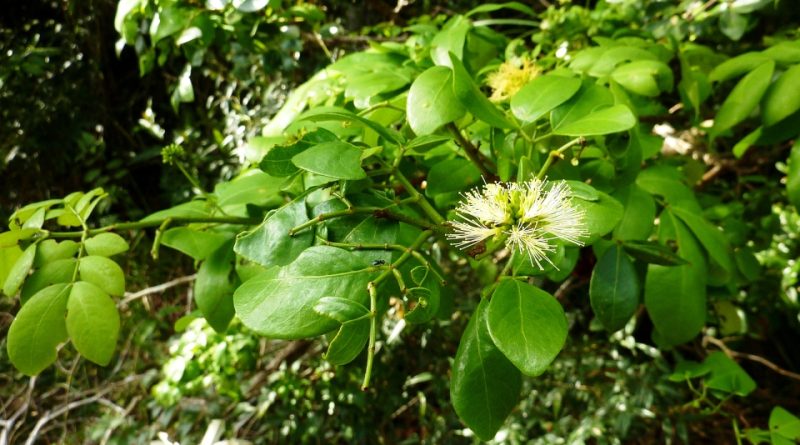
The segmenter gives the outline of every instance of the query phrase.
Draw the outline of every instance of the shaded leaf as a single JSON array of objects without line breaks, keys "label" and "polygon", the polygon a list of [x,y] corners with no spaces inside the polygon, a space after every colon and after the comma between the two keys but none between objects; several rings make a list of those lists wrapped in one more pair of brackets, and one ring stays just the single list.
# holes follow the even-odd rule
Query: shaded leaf
[{"label": "shaded leaf", "polygon": [[302,200],[290,203],[267,215],[264,221],[257,227],[250,231],[241,233],[236,239],[234,251],[238,254],[265,267],[276,265],[281,266],[291,263],[313,242],[313,229],[304,231],[289,237],[289,230],[308,221],[305,204]]},{"label": "shaded leaf", "polygon": [[606,252],[598,261],[592,273],[589,292],[592,309],[605,328],[612,332],[622,329],[634,314],[639,305],[640,287],[639,279],[633,264],[624,252],[620,245],[616,245],[606,251]]},{"label": "shaded leaf", "polygon": [[453,406],[460,419],[483,440],[491,440],[518,402],[521,389],[521,372],[495,347],[487,327],[487,311],[489,304],[487,300],[482,299],[472,316],[461,338],[453,364],[450,392]]}]

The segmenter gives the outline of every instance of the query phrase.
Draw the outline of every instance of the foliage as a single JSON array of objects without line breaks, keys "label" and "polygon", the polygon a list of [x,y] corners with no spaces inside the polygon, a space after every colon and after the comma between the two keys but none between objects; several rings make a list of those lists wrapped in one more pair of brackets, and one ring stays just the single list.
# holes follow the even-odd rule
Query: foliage
[{"label": "foliage", "polygon": [[[188,328],[153,391],[164,407],[210,387],[236,405],[242,424],[261,418],[276,400],[317,410],[323,401],[353,402],[356,412],[391,389],[392,343],[409,332],[421,332],[429,343],[451,322],[459,328],[450,348],[449,403],[441,408],[456,415],[479,440],[520,440],[527,415],[537,414],[529,428],[550,439],[535,405],[522,395],[534,377],[557,387],[570,377],[559,372],[570,365],[590,375],[573,351],[593,342],[606,352],[586,359],[623,383],[585,403],[597,409],[597,416],[553,419],[575,441],[630,435],[633,419],[659,417],[660,434],[689,441],[688,416],[730,416],[737,439],[766,440],[764,431],[739,429],[739,398],[752,397],[760,384],[734,358],[753,358],[727,347],[769,341],[779,350],[797,351],[798,307],[795,288],[795,230],[789,223],[800,200],[800,99],[796,86],[800,72],[800,41],[791,27],[773,30],[763,41],[739,42],[786,3],[761,1],[657,3],[633,1],[602,2],[593,11],[579,6],[552,6],[542,13],[520,3],[489,4],[447,17],[420,16],[411,26],[388,31],[400,40],[370,40],[369,48],[338,58],[294,90],[257,136],[247,130],[232,137],[248,137],[241,173],[207,191],[186,158],[200,154],[189,140],[209,135],[179,137],[161,151],[164,161],[180,170],[197,192],[195,198],[136,221],[94,226],[89,217],[105,195],[102,189],[30,204],[15,211],[0,238],[0,278],[4,294],[21,302],[7,337],[8,359],[25,375],[35,375],[50,367],[67,338],[81,356],[102,366],[111,361],[121,322],[112,297],[124,294],[126,277],[111,256],[129,249],[120,232],[154,228],[153,258],[164,246],[189,256],[195,262],[194,311],[179,322]],[[275,8],[268,2],[213,2],[205,6],[182,2],[121,1],[114,26],[138,54],[142,75],[161,65],[181,71],[169,89],[173,111],[195,100],[195,68],[216,79],[215,62],[232,63],[237,88],[255,84],[251,92],[263,98],[269,82],[261,76],[271,57],[285,57],[300,31],[286,23],[318,25],[324,20],[314,6]],[[267,378],[281,381],[252,403],[236,379],[257,360],[256,337],[298,341],[320,337],[327,363],[313,366],[310,380],[334,381],[336,367],[363,362],[362,394],[355,392],[352,372],[339,374],[345,391],[318,390],[284,370]],[[337,432],[323,420],[303,430],[290,421],[264,440],[312,441],[319,430],[328,440],[356,441],[367,428]],[[769,418],[771,443],[797,439],[796,417],[777,406]],[[452,417],[438,410],[434,421],[446,425],[431,440],[451,437]],[[555,389],[543,398],[558,416],[562,393]],[[233,154],[220,132],[213,140],[228,158]],[[788,379],[799,375],[757,356]],[[205,352],[194,349],[197,339],[216,344]],[[775,359],[794,367],[791,351]],[[190,319],[202,316],[217,334]],[[784,274],[778,289],[769,278]],[[637,377],[654,384],[635,388]],[[631,20],[643,26],[621,30]],[[681,390],[692,396],[681,405]]]}]

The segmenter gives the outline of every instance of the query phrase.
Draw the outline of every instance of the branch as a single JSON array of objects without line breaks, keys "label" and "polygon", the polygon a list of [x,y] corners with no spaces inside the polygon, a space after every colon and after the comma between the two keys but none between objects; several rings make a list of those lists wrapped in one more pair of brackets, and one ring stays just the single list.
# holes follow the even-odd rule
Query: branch
[{"label": "branch", "polygon": [[721,340],[710,336],[704,336],[702,342],[704,347],[708,342],[720,348],[729,358],[742,358],[759,363],[769,368],[775,372],[786,377],[797,380],[800,380],[800,374],[795,373],[784,369],[772,362],[760,356],[736,351],[729,349],[725,343]]},{"label": "branch", "polygon": [[173,287],[186,283],[194,281],[197,275],[195,274],[180,277],[164,283],[143,289],[133,293],[126,293],[124,299],[117,304],[118,307],[125,307],[128,303],[146,296],[162,292]]},{"label": "branch", "polygon": [[172,217],[160,219],[145,221],[118,223],[86,231],[52,232],[44,230],[40,232],[44,238],[80,238],[85,233],[89,236],[107,232],[130,230],[135,230],[162,226],[161,225],[169,219],[171,223],[180,224],[202,223],[217,224],[250,225],[255,225],[262,222],[262,218],[228,217]]},{"label": "branch", "polygon": [[496,166],[491,160],[487,158],[479,151],[477,147],[468,140],[464,136],[455,124],[451,122],[446,125],[446,127],[454,136],[458,145],[463,148],[467,156],[476,166],[487,181],[492,182],[497,181],[497,176],[490,170],[496,170]]}]

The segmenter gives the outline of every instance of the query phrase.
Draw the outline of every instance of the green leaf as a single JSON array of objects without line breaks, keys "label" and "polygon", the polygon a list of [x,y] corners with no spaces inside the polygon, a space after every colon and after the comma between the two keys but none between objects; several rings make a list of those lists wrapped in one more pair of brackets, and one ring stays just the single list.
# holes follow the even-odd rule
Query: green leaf
[{"label": "green leaf", "polygon": [[667,65],[660,61],[654,60],[638,60],[617,67],[611,74],[612,79],[629,91],[647,97],[656,97],[662,92],[667,92],[672,90],[674,81],[672,71]]},{"label": "green leaf", "polygon": [[8,356],[13,365],[21,372],[30,376],[36,375],[56,360],[56,347],[68,338],[65,320],[65,314],[71,285],[65,284],[56,284],[40,291],[29,300],[19,311],[8,331],[7,344]]},{"label": "green leaf", "polygon": [[451,140],[451,136],[439,135],[422,135],[424,136],[419,136],[408,142],[405,146],[407,150],[411,150],[417,153],[424,153],[445,143]]},{"label": "green leaf", "polygon": [[483,440],[491,440],[519,401],[521,388],[521,372],[495,347],[487,327],[487,311],[489,304],[486,299],[482,299],[472,316],[461,338],[453,364],[450,392],[453,406],[460,419]]},{"label": "green leaf", "polygon": [[39,243],[39,244],[33,266],[36,268],[40,268],[49,263],[63,259],[73,258],[78,251],[80,246],[77,242],[70,240],[66,240],[58,242],[52,239],[48,239]]},{"label": "green leaf", "polygon": [[490,301],[487,316],[489,333],[495,344],[511,362],[525,374],[533,376],[542,374],[563,348],[567,334],[567,321],[563,309],[558,301],[548,293],[534,286],[514,280],[505,280],[498,285]]},{"label": "green leaf", "polygon": [[770,84],[775,65],[774,61],[768,61],[759,66],[740,80],[722,104],[714,120],[714,126],[710,132],[714,137],[731,128],[745,119],[755,110]]},{"label": "green leaf", "polygon": [[732,149],[732,151],[736,158],[741,158],[751,146],[758,142],[758,141],[762,136],[764,132],[764,127],[760,126],[744,137],[737,142]]},{"label": "green leaf", "polygon": [[119,235],[108,232],[99,234],[87,239],[84,245],[86,252],[90,255],[95,255],[108,257],[127,251],[129,248],[127,241]]},{"label": "green leaf", "polygon": [[691,340],[698,334],[705,324],[706,314],[706,271],[704,259],[699,247],[687,228],[669,212],[662,212],[661,225],[668,224],[674,228],[680,256],[688,260],[689,264],[679,266],[669,267],[653,264],[649,265],[645,282],[644,293],[645,305],[656,329],[662,344],[666,347],[674,346]]},{"label": "green leaf", "polygon": [[688,262],[676,254],[668,247],[660,244],[654,241],[648,241],[628,240],[623,242],[623,247],[627,253],[636,259],[645,263],[656,264],[664,266],[672,266],[686,264]]},{"label": "green leaf", "polygon": [[369,318],[362,318],[364,319],[353,320],[345,322],[341,325],[336,335],[330,343],[324,358],[335,365],[344,365],[354,360],[364,348],[369,338],[370,322]]},{"label": "green leaf", "polygon": [[583,212],[584,216],[584,224],[588,234],[582,240],[585,245],[591,245],[600,238],[613,230],[622,218],[624,211],[623,205],[610,196],[602,192],[596,191],[598,198],[596,201],[588,201],[575,196],[571,200],[574,207]]},{"label": "green leaf", "polygon": [[25,282],[20,291],[20,300],[23,305],[36,293],[48,286],[59,283],[68,283],[72,281],[77,263],[76,258],[66,258],[48,263],[31,274]]},{"label": "green leaf", "polygon": [[743,397],[746,396],[756,389],[756,383],[739,365],[725,354],[719,351],[714,351],[704,361],[704,365],[710,369],[710,377],[705,380],[705,384],[708,388],[738,395]]},{"label": "green leaf", "polygon": [[213,192],[218,197],[217,204],[228,214],[247,216],[246,205],[254,205],[267,208],[280,206],[284,201],[279,190],[286,179],[274,177],[257,170],[252,170],[244,175],[240,176],[229,182],[218,183]]},{"label": "green leaf", "polygon": [[168,218],[199,217],[200,218],[210,216],[205,201],[195,200],[172,207],[149,215],[141,220],[143,222],[159,221]]},{"label": "green leaf", "polygon": [[[305,139],[284,146],[275,146],[271,148],[261,160],[259,164],[259,168],[268,174],[275,177],[286,177],[295,173],[300,170],[292,163],[292,158],[306,150],[311,146]],[[326,130],[321,130],[332,136],[334,141],[336,136]]]},{"label": "green leaf", "polygon": [[161,244],[179,251],[199,261],[206,258],[229,239],[228,235],[211,231],[203,230],[203,231],[191,229],[187,227],[177,227],[165,231],[162,236]]},{"label": "green leaf", "polygon": [[12,246],[0,248],[0,289],[1,289],[14,265],[23,252],[18,246],[14,245]]},{"label": "green leaf", "polygon": [[674,213],[687,225],[712,259],[728,273],[733,272],[733,261],[731,248],[727,239],[722,231],[702,217],[690,211],[674,206],[669,209]]},{"label": "green leaf", "polygon": [[431,58],[436,65],[450,66],[450,62],[449,53],[454,53],[459,59],[463,59],[464,45],[466,40],[467,34],[472,27],[470,20],[460,15],[456,15],[450,19],[434,37],[430,44],[431,50]]},{"label": "green leaf", "polygon": [[519,119],[526,122],[533,122],[568,100],[577,93],[581,86],[581,79],[548,74],[540,76],[523,86],[511,100],[510,104],[512,113]]},{"label": "green leaf", "polygon": [[361,149],[351,144],[340,141],[336,141],[318,144],[292,157],[292,164],[304,170],[321,175],[337,179],[346,179],[353,180],[362,179],[367,176],[361,167]]},{"label": "green leaf", "polygon": [[76,349],[87,359],[97,364],[104,366],[110,362],[115,349],[120,327],[120,321],[119,314],[113,300],[99,287],[91,283],[83,281],[78,281],[72,285],[67,306],[66,328],[70,338]]},{"label": "green leaf", "polygon": [[191,18],[190,12],[186,9],[171,5],[166,7],[160,8],[153,18],[149,31],[151,35],[153,45],[162,39],[178,32],[187,27]]},{"label": "green leaf", "polygon": [[575,121],[565,124],[553,128],[553,134],[569,136],[591,136],[602,135],[624,131],[633,128],[637,122],[636,118],[627,106],[619,104],[592,112]]},{"label": "green leaf", "polygon": [[306,249],[289,267],[273,268],[249,280],[237,289],[234,295],[234,303],[237,314],[244,324],[260,334],[271,338],[294,339],[318,336],[336,328],[337,322],[316,312],[313,308],[321,298],[331,296],[351,299],[365,305],[367,298],[367,284],[375,275],[362,258],[344,250],[326,246],[316,246]]},{"label": "green leaf", "polygon": [[440,284],[433,274],[427,274],[420,286],[408,288],[408,292],[403,298],[406,311],[403,317],[406,322],[414,324],[419,324],[426,323],[433,319],[437,314],[439,310],[441,302],[441,293]]},{"label": "green leaf", "polygon": [[606,251],[606,252],[598,261],[592,273],[589,292],[592,309],[605,328],[612,332],[622,329],[635,313],[639,305],[640,287],[639,279],[633,264],[625,253],[620,245],[616,245]]},{"label": "green leaf", "polygon": [[761,52],[762,55],[770,58],[780,65],[787,65],[800,63],[800,41],[795,39],[796,40],[789,40],[780,42],[768,48]]},{"label": "green leaf", "polygon": [[612,196],[620,202],[624,206],[624,210],[621,220],[614,230],[613,233],[614,238],[620,240],[643,240],[649,237],[653,228],[656,212],[656,206],[653,197],[634,184],[632,184],[626,187],[618,189]]},{"label": "green leaf", "polygon": [[588,74],[593,77],[605,77],[613,74],[615,68],[621,64],[626,62],[653,61],[658,60],[657,56],[651,52],[635,46],[615,46],[611,47],[600,48],[603,50],[602,54],[590,67]]},{"label": "green leaf", "polygon": [[405,140],[399,133],[376,122],[361,116],[355,114],[345,109],[322,107],[322,108],[310,110],[301,116],[298,120],[323,121],[341,121],[344,125],[356,124],[370,129],[374,131],[386,140],[396,145],[402,145]]},{"label": "green leaf", "polygon": [[800,64],[796,64],[787,69],[772,85],[767,92],[764,98],[762,113],[762,120],[765,126],[769,127],[793,114],[800,109],[800,80]]},{"label": "green leaf", "polygon": [[800,419],[784,409],[777,405],[772,411],[770,415],[769,422],[770,435],[773,445],[794,444],[800,437]]},{"label": "green leaf", "polygon": [[456,97],[460,100],[462,105],[474,116],[479,119],[494,127],[507,129],[516,127],[516,125],[509,121],[504,113],[488,100],[485,95],[481,92],[464,66],[457,56],[451,52],[449,55],[453,72],[453,87]]},{"label": "green leaf", "polygon": [[786,188],[789,201],[796,209],[800,209],[800,139],[798,139],[791,148],[791,151],[787,161],[788,167],[786,183]]},{"label": "green leaf", "polygon": [[308,247],[312,244],[314,231],[313,229],[301,232],[289,237],[289,230],[308,221],[307,211],[304,201],[300,200],[288,204],[274,212],[269,213],[261,224],[253,230],[241,233],[237,238],[234,248],[235,252],[245,258],[266,267],[275,265],[283,266],[292,262]]},{"label": "green leaf", "polygon": [[13,246],[17,246],[21,240],[26,240],[30,239],[35,235],[41,231],[34,228],[22,228],[24,229],[15,230],[7,231],[9,232],[0,233],[0,248],[10,247]]},{"label": "green leaf", "polygon": [[218,332],[225,332],[234,314],[234,309],[232,296],[235,289],[235,276],[233,272],[235,260],[235,255],[233,251],[233,240],[229,240],[215,251],[201,264],[198,270],[194,288],[194,299],[197,306],[211,327]]},{"label": "green leaf", "polygon": [[428,69],[417,77],[410,88],[407,101],[407,119],[412,130],[418,135],[424,135],[432,133],[443,125],[454,121],[462,117],[466,111],[453,90],[453,71],[447,67],[437,66]]},{"label": "green leaf", "polygon": [[684,184],[682,175],[677,169],[662,165],[655,165],[641,171],[636,180],[636,184],[648,193],[655,195],[663,196],[668,203],[674,206],[676,205],[691,211],[701,213],[702,209],[697,202],[694,192]]},{"label": "green leaf", "polygon": [[469,11],[466,15],[468,17],[476,14],[492,12],[503,9],[510,9],[528,15],[535,17],[537,14],[533,9],[523,3],[512,1],[513,2],[499,3],[487,3],[478,6]]},{"label": "green leaf", "polygon": [[3,286],[3,291],[7,296],[12,297],[14,296],[22,285],[31,269],[36,255],[37,245],[34,243],[27,247],[17,259],[13,266],[10,268]]},{"label": "green leaf", "polygon": [[357,319],[369,314],[369,310],[362,304],[351,299],[338,297],[322,297],[314,306],[314,310],[320,314],[342,323]]},{"label": "green leaf", "polygon": [[481,177],[480,172],[474,164],[469,161],[462,158],[457,158],[442,161],[436,164],[430,169],[427,180],[428,184],[425,192],[430,196],[447,193],[460,192],[474,185],[480,183]]},{"label": "green leaf", "polygon": [[101,289],[102,291],[114,296],[122,296],[125,291],[125,282],[124,273],[118,264],[109,258],[98,256],[85,256],[80,259],[78,267],[80,279],[95,285]]},{"label": "green leaf", "polygon": [[378,69],[380,70],[357,74],[348,76],[345,91],[345,98],[352,98],[357,108],[364,108],[369,105],[370,99],[381,94],[399,90],[409,84],[411,80],[408,70],[400,69]]},{"label": "green leaf", "polygon": [[550,117],[551,128],[559,128],[577,121],[597,110],[614,105],[614,99],[612,94],[609,89],[592,83],[584,83],[581,87],[579,91],[566,101],[552,110]]}]

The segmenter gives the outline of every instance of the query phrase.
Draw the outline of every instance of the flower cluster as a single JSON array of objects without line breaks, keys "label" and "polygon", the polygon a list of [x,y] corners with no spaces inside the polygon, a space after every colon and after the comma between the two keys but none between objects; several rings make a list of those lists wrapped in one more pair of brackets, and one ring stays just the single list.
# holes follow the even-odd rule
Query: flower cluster
[{"label": "flower cluster", "polygon": [[446,236],[461,248],[468,248],[493,237],[504,241],[506,246],[527,255],[531,262],[541,269],[543,261],[552,263],[547,254],[557,249],[554,241],[559,239],[573,244],[582,245],[582,239],[587,233],[583,223],[583,212],[571,205],[569,187],[565,181],[551,182],[536,179],[522,183],[492,183],[464,194],[464,200],[455,210],[460,220],[450,222],[454,231]]},{"label": "flower cluster", "polygon": [[492,94],[490,100],[494,102],[500,102],[509,99],[515,95],[521,88],[540,74],[539,68],[530,60],[526,58],[517,58],[505,62],[501,64],[497,71],[490,74],[487,79],[488,84],[492,90]]}]

